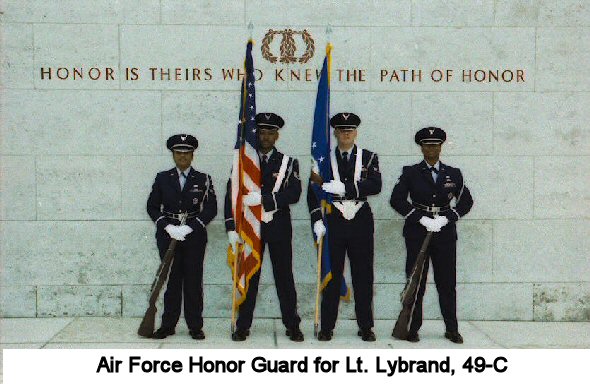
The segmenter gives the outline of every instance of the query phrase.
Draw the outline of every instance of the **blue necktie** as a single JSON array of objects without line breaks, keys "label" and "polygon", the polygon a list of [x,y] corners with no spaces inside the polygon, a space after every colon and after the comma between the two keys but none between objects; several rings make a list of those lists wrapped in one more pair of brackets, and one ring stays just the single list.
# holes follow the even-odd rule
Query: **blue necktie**
[{"label": "blue necktie", "polygon": [[181,190],[183,189],[186,182],[187,176],[184,172],[181,172],[180,182]]}]

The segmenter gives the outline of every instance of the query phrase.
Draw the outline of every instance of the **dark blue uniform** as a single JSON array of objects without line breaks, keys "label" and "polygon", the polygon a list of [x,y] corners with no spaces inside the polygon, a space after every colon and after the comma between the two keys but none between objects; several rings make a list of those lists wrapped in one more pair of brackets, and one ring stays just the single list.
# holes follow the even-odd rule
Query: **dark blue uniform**
[{"label": "dark blue uniform", "polygon": [[[283,154],[275,149],[266,164],[261,160],[262,182],[262,205],[265,211],[269,212],[278,209],[274,214],[272,222],[261,224],[262,251],[261,257],[264,253],[264,248],[268,245],[275,283],[279,300],[283,324],[288,329],[293,329],[299,327],[300,319],[297,312],[297,297],[292,270],[292,229],[289,205],[296,203],[299,199],[302,191],[300,182],[298,160],[290,158],[282,184],[276,193],[272,193],[283,159]],[[239,315],[236,325],[238,329],[247,330],[251,327],[261,271],[260,269],[251,278],[245,301],[239,306]],[[232,212],[231,191],[231,179],[227,185],[227,190],[225,200],[225,219],[226,231],[236,230]]]},{"label": "dark blue uniform", "polygon": [[[469,190],[464,184],[460,169],[440,163],[436,184],[426,162],[421,163],[404,167],[401,175],[393,190],[390,201],[391,206],[406,219],[403,231],[407,248],[406,275],[410,275],[416,261],[417,255],[427,232],[425,227],[419,223],[420,218],[427,216],[432,218],[437,211],[439,216],[446,216],[449,222],[440,232],[434,234],[427,251],[433,264],[435,282],[439,295],[439,301],[447,332],[457,331],[458,327],[456,315],[456,242],[457,238],[456,221],[470,211],[473,201]],[[425,268],[410,326],[410,333],[417,333],[422,323],[422,303],[425,290],[428,266],[427,262]],[[455,206],[451,208],[451,202],[455,198]]]},{"label": "dark blue uniform", "polygon": [[163,258],[171,240],[170,236],[164,229],[168,224],[179,225],[178,214],[185,212],[190,213],[186,222],[194,231],[186,236],[186,240],[177,242],[174,259],[169,276],[166,292],[164,296],[164,311],[162,317],[162,328],[174,329],[181,313],[181,307],[182,295],[184,290],[184,316],[190,330],[200,330],[203,325],[202,313],[203,307],[203,267],[205,248],[207,241],[206,225],[216,216],[217,210],[216,196],[210,176],[195,170],[191,167],[183,189],[181,190],[177,168],[158,173],[147,202],[147,211],[152,220],[156,223],[156,238],[161,260]]},{"label": "dark blue uniform", "polygon": [[[321,307],[321,330],[328,332],[333,330],[337,319],[342,275],[344,267],[345,255],[349,256],[355,304],[355,311],[359,328],[363,330],[372,328],[374,324],[372,302],[373,298],[374,262],[374,221],[372,212],[367,200],[367,196],[378,194],[381,190],[382,183],[377,154],[363,149],[362,167],[360,181],[354,182],[354,174],[357,149],[355,144],[348,162],[342,158],[339,151],[335,149],[338,168],[341,181],[345,186],[345,193],[344,197],[334,196],[334,201],[343,200],[351,200],[365,202],[352,220],[345,219],[339,210],[332,205],[327,213],[327,227],[331,261],[331,268],[332,278],[323,291]],[[307,198],[308,206],[311,216],[312,224],[321,219],[321,205],[311,187],[311,181],[308,187]]]}]

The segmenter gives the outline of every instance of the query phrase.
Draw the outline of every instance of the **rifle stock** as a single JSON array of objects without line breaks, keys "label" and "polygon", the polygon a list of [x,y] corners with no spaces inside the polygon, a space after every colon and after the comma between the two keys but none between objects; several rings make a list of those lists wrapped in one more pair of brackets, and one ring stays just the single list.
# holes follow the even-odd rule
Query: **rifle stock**
[{"label": "rifle stock", "polygon": [[[177,239],[171,239],[169,246],[159,267],[155,278],[152,284],[148,307],[143,318],[138,330],[138,336],[151,337],[154,331],[155,325],[155,316],[157,311],[156,304],[162,288],[168,277],[170,268],[172,263],[177,242]],[[186,220],[186,213],[181,219],[181,225],[184,225]]]},{"label": "rifle stock", "polygon": [[425,264],[427,262],[426,251],[434,232],[428,232],[423,242],[416,261],[401,297],[402,308],[394,327],[392,334],[393,337],[403,340],[407,339],[409,332],[409,328],[413,311],[415,305],[416,299],[423,273]]}]

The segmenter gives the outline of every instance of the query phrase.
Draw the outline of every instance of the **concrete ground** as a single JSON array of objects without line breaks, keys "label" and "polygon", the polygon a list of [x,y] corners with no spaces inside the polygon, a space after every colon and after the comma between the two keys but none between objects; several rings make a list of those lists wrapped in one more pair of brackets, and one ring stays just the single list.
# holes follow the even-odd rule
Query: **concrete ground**
[{"label": "concrete ground", "polygon": [[171,348],[187,349],[192,348],[258,348],[262,349],[283,348],[386,348],[401,349],[422,348],[590,348],[590,322],[523,322],[501,321],[460,321],[460,330],[465,340],[464,345],[456,345],[443,338],[444,326],[442,320],[425,320],[420,333],[421,341],[415,344],[391,338],[393,320],[377,320],[374,330],[378,340],[374,343],[362,342],[357,335],[357,326],[355,320],[339,320],[331,342],[320,342],[313,338],[313,321],[303,321],[301,327],[306,339],[303,343],[292,343],[284,333],[284,327],[279,319],[255,319],[249,338],[243,342],[233,342],[230,338],[230,319],[205,319],[206,340],[196,341],[190,338],[187,327],[181,319],[174,335],[162,340],[155,340],[138,337],[136,332],[141,319],[137,318],[8,318],[0,319],[0,345],[1,349],[16,348],[160,348],[164,349]]}]

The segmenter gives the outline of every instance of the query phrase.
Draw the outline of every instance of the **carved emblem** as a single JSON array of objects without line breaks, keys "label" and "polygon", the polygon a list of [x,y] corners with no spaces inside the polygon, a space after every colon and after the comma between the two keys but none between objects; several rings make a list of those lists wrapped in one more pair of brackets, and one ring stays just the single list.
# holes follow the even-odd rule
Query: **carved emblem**
[{"label": "carved emblem", "polygon": [[[291,29],[286,29],[281,31],[269,29],[262,41],[262,45],[261,50],[263,58],[272,63],[276,63],[278,58],[270,51],[270,45],[273,40],[275,35],[282,35],[282,40],[280,46],[280,62],[286,64],[299,62],[300,63],[306,63],[313,57],[315,49],[315,44],[313,38],[307,30],[299,31],[295,31]],[[301,57],[295,57],[296,45],[293,35],[301,35],[302,40],[306,44],[305,51]]]}]

